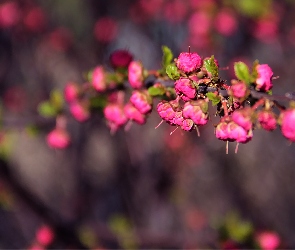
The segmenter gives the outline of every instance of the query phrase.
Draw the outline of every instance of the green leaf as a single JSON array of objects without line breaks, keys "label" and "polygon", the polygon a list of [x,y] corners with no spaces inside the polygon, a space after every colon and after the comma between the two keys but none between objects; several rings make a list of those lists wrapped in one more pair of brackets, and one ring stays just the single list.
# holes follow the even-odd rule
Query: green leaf
[{"label": "green leaf", "polygon": [[248,85],[251,81],[251,77],[250,75],[248,66],[245,63],[241,62],[236,62],[234,65],[234,69],[236,77],[240,80],[246,82]]},{"label": "green leaf", "polygon": [[48,101],[43,101],[45,102],[41,102],[38,106],[38,111],[41,116],[46,117],[53,117],[57,115],[57,112],[54,106]]},{"label": "green leaf", "polygon": [[251,77],[250,81],[253,82],[255,82],[258,76],[257,67],[257,66],[259,63],[258,59],[257,61],[256,59],[253,63],[252,68]]},{"label": "green leaf", "polygon": [[166,68],[166,72],[170,79],[174,80],[178,80],[180,78],[180,74],[178,70],[178,69],[175,64],[169,64]]},{"label": "green leaf", "polygon": [[152,86],[148,88],[148,91],[149,95],[154,96],[160,96],[164,95],[166,91],[164,87],[156,87]]},{"label": "green leaf", "polygon": [[106,96],[102,95],[99,96],[90,98],[90,106],[93,108],[103,108],[105,107],[107,103],[107,99]]},{"label": "green leaf", "polygon": [[56,111],[60,111],[62,108],[64,101],[62,92],[59,90],[55,89],[51,91],[50,96],[50,104],[53,106]]},{"label": "green leaf", "polygon": [[216,93],[208,92],[206,95],[209,100],[211,101],[213,106],[217,105],[221,100],[221,97],[215,94]]},{"label": "green leaf", "polygon": [[166,46],[162,46],[163,55],[162,60],[162,64],[164,69],[165,68],[172,62],[173,58],[173,54],[171,50]]},{"label": "green leaf", "polygon": [[206,60],[204,60],[204,64],[206,69],[210,74],[211,72],[212,78],[218,78],[218,67],[214,60],[214,56],[212,54],[211,58],[210,58]]}]

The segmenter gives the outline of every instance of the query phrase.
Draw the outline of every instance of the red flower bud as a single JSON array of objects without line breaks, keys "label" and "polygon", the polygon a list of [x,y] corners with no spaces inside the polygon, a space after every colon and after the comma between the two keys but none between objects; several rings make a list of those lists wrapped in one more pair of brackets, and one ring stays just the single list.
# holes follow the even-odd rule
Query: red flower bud
[{"label": "red flower bud", "polygon": [[127,118],[136,122],[139,124],[144,124],[146,121],[146,116],[140,112],[130,103],[127,103],[124,108],[124,112]]},{"label": "red flower bud", "polygon": [[242,108],[244,109],[239,109],[234,111],[232,115],[232,120],[237,124],[243,128],[247,131],[249,131],[252,127],[252,118],[253,110],[250,108]]},{"label": "red flower bud", "polygon": [[202,105],[208,105],[205,101],[201,100],[202,101],[198,101],[186,102],[183,109],[183,114],[184,118],[189,118],[194,121],[195,124],[198,125],[205,125],[208,121],[208,116],[207,112],[204,112],[204,107],[203,109]]},{"label": "red flower bud", "polygon": [[83,122],[89,119],[90,115],[90,113],[87,106],[83,105],[83,103],[79,102],[74,102],[70,104],[70,112],[75,119],[80,122]]},{"label": "red flower bud", "polygon": [[115,68],[124,68],[128,67],[133,58],[133,56],[126,50],[115,50],[110,56],[110,62],[114,69]]},{"label": "red flower bud", "polygon": [[72,82],[68,82],[65,87],[64,90],[64,94],[65,100],[69,103],[76,101],[77,101],[79,94],[79,88],[77,84]]},{"label": "red flower bud", "polygon": [[195,98],[197,93],[197,91],[190,79],[186,78],[181,78],[175,82],[175,90],[178,95],[185,101],[188,101]]}]

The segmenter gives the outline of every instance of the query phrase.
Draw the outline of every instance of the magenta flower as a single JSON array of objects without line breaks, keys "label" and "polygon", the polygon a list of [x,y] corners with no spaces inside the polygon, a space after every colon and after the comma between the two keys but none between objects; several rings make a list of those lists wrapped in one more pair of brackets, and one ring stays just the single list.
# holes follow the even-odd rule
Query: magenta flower
[{"label": "magenta flower", "polygon": [[104,109],[104,115],[106,119],[108,122],[108,124],[113,132],[117,130],[120,126],[124,125],[128,120],[124,112],[123,107],[122,105],[114,103],[110,103],[112,104],[108,104]]},{"label": "magenta flower", "polygon": [[182,126],[183,124],[184,118],[182,112],[183,111],[176,111],[174,114],[174,119],[173,117],[172,123],[175,125]]},{"label": "magenta flower", "polygon": [[256,238],[257,241],[262,250],[274,250],[278,248],[280,244],[280,238],[277,233],[273,232],[263,232],[259,234],[258,234]]},{"label": "magenta flower", "polygon": [[284,111],[283,111],[280,116],[281,124],[281,130],[283,135],[288,139],[293,142],[295,142],[295,109],[288,109]]},{"label": "magenta flower", "polygon": [[70,104],[70,112],[75,119],[80,122],[83,122],[89,119],[90,115],[90,113],[86,105],[82,105],[84,104],[80,102],[74,102]]},{"label": "magenta flower", "polygon": [[69,146],[70,142],[70,137],[67,131],[63,129],[57,128],[56,128],[50,132],[47,136],[46,139],[47,143],[51,148],[62,149],[63,149]]},{"label": "magenta flower", "polygon": [[143,114],[145,114],[149,113],[152,109],[152,100],[147,91],[133,91],[133,92],[130,98],[130,102]]},{"label": "magenta flower", "polygon": [[99,91],[97,92],[102,92],[106,90],[107,86],[105,78],[106,78],[105,73],[105,72],[102,66],[99,66],[95,67],[92,73],[92,78],[91,83],[95,90]]},{"label": "magenta flower", "polygon": [[144,124],[146,121],[146,116],[143,114],[130,103],[127,103],[124,107],[124,113],[128,119],[132,120],[138,123],[139,124]]},{"label": "magenta flower", "polygon": [[227,127],[228,129],[228,137],[229,141],[236,141],[241,143],[245,143],[251,140],[253,136],[252,131],[252,130],[247,131],[241,126],[232,121],[230,122],[229,122]]},{"label": "magenta flower", "polygon": [[247,96],[248,92],[248,90],[246,84],[243,82],[235,82],[231,85],[230,90],[230,92],[233,97],[238,98],[243,98]]},{"label": "magenta flower", "polygon": [[186,73],[189,73],[194,71],[198,69],[202,66],[202,60],[200,56],[196,53],[183,52],[185,53],[180,53],[180,54],[176,61],[176,66],[182,71]]},{"label": "magenta flower", "polygon": [[77,84],[72,82],[68,82],[65,87],[64,90],[64,94],[65,100],[69,103],[76,101],[77,101],[79,94],[79,88]]},{"label": "magenta flower", "polygon": [[232,115],[232,120],[237,124],[243,128],[247,131],[249,131],[252,127],[252,116],[253,112],[251,108],[242,108],[244,109],[239,109],[234,111]]},{"label": "magenta flower", "polygon": [[268,131],[271,131],[276,129],[276,126],[277,122],[275,116],[275,114],[269,111],[263,110],[258,112],[258,120],[262,128]]},{"label": "magenta flower", "polygon": [[178,95],[185,101],[188,101],[195,98],[197,93],[197,91],[193,84],[190,80],[191,79],[185,78],[181,78],[175,82],[175,90]]},{"label": "magenta flower", "polygon": [[207,110],[208,106],[207,102],[206,102],[202,100],[198,101],[186,102],[183,109],[183,114],[184,118],[188,118],[192,120],[193,120],[196,125],[205,125],[208,121],[208,115]]},{"label": "magenta flower", "polygon": [[143,87],[143,79],[144,81],[143,74],[143,69],[142,64],[138,61],[133,61],[129,64],[128,71],[128,79],[130,84],[132,88],[137,89]]},{"label": "magenta flower", "polygon": [[191,119],[184,119],[181,125],[181,128],[186,131],[189,131],[193,129],[195,124],[194,123]]},{"label": "magenta flower", "polygon": [[256,80],[256,88],[257,90],[268,91],[272,88],[273,85],[271,81],[273,74],[273,72],[271,68],[266,64],[261,64],[257,65],[256,69],[258,73],[258,76]]},{"label": "magenta flower", "polygon": [[133,58],[133,56],[126,50],[115,50],[110,56],[110,62],[114,69],[115,68],[127,68],[132,60]]},{"label": "magenta flower", "polygon": [[49,226],[43,225],[37,230],[36,234],[36,238],[37,242],[41,244],[41,245],[45,247],[49,245],[53,242],[55,236],[53,231],[52,230]]},{"label": "magenta flower", "polygon": [[223,121],[219,123],[216,127],[215,132],[216,138],[218,138],[220,140],[227,141],[229,139],[228,128],[228,123]]},{"label": "magenta flower", "polygon": [[175,116],[175,112],[176,113],[170,103],[166,101],[162,101],[158,103],[157,107],[157,111],[159,115],[163,120],[168,122],[169,123],[173,124],[174,123],[173,120]]}]

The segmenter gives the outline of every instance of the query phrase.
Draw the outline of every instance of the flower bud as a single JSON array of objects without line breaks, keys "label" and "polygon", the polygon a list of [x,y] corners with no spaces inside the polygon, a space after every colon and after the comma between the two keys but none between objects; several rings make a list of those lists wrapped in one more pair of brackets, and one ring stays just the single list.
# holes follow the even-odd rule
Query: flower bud
[{"label": "flower bud", "polygon": [[195,53],[183,52],[185,53],[180,53],[179,57],[177,58],[176,63],[177,68],[184,72],[185,73],[189,73],[194,71],[200,68],[202,64],[202,60],[200,56],[196,53]]},{"label": "flower bud", "polygon": [[247,96],[249,92],[249,91],[246,84],[244,82],[232,81],[232,84],[229,91],[230,95],[231,95],[236,98],[238,98],[238,99],[247,97]]},{"label": "flower bud", "polygon": [[162,101],[158,103],[157,107],[157,111],[161,118],[166,121],[170,123],[173,123],[173,120],[175,116],[175,112],[173,108],[169,102],[165,101]]},{"label": "flower bud", "polygon": [[256,71],[257,69],[258,76],[256,80],[256,89],[262,91],[269,91],[272,87],[273,86],[271,81],[273,74],[273,72],[271,68],[266,64],[258,64],[256,67]]},{"label": "flower bud", "polygon": [[276,234],[278,233],[272,232],[263,232],[259,234],[258,235],[256,238],[257,241],[262,250],[273,250],[278,248],[280,244],[280,237]]},{"label": "flower bud", "polygon": [[79,94],[79,88],[77,84],[72,82],[68,82],[65,87],[64,90],[64,94],[65,100],[69,103],[76,101],[77,101]]},{"label": "flower bud", "polygon": [[132,120],[138,123],[139,124],[144,124],[146,121],[146,116],[143,114],[130,103],[127,103],[124,108],[124,113],[128,119]]},{"label": "flower bud", "polygon": [[270,111],[263,110],[258,112],[258,120],[262,128],[268,131],[271,131],[276,129],[276,126],[277,122],[275,116],[275,114]]},{"label": "flower bud", "polygon": [[110,62],[113,68],[127,68],[132,60],[133,58],[133,56],[126,50],[115,50],[110,56]]},{"label": "flower bud", "polygon": [[124,106],[114,103],[110,103],[112,104],[108,104],[104,109],[104,115],[109,124],[111,128],[111,129],[116,130],[121,126],[125,124],[127,121],[128,120],[124,112],[123,107]]},{"label": "flower bud", "polygon": [[183,114],[184,118],[189,118],[194,121],[195,124],[198,125],[205,125],[208,121],[208,115],[206,107],[208,107],[208,103],[203,100],[200,100],[196,101],[186,102],[183,109]]},{"label": "flower bud", "polygon": [[106,78],[105,72],[102,66],[99,66],[95,67],[92,73],[92,78],[91,83],[95,90],[99,91],[97,92],[102,92],[106,90],[107,86],[106,81],[105,77]]},{"label": "flower bud", "polygon": [[228,123],[223,121],[219,123],[216,127],[215,132],[216,138],[218,138],[220,140],[227,141],[229,139],[228,128]]},{"label": "flower bud", "polygon": [[149,113],[152,109],[152,100],[147,91],[133,91],[133,92],[130,98],[130,102],[143,114],[145,114]]},{"label": "flower bud", "polygon": [[252,139],[253,136],[252,131],[252,130],[247,131],[241,126],[237,124],[233,121],[232,121],[230,122],[229,122],[227,127],[228,129],[228,137],[229,141],[236,141],[241,143],[245,143]]},{"label": "flower bud", "polygon": [[283,135],[288,139],[293,142],[295,142],[295,125],[294,127],[295,121],[295,109],[291,108],[281,112],[279,119],[281,123],[281,130]]},{"label": "flower bud", "polygon": [[54,238],[54,234],[52,230],[49,226],[44,225],[38,229],[36,233],[36,240],[43,246],[47,246],[51,244]]},{"label": "flower bud", "polygon": [[137,89],[143,87],[143,79],[144,81],[143,74],[143,69],[142,64],[138,61],[133,61],[129,64],[128,71],[128,79],[130,84],[132,88]]},{"label": "flower bud", "polygon": [[237,124],[243,128],[247,131],[249,131],[252,127],[252,119],[253,111],[250,107],[246,107],[246,108],[239,109],[234,111],[232,115],[232,120]]},{"label": "flower bud", "polygon": [[67,131],[63,129],[60,128],[56,128],[50,132],[47,136],[46,139],[47,143],[51,148],[62,149],[67,147],[70,143],[70,137]]},{"label": "flower bud", "polygon": [[188,131],[192,130],[194,126],[194,122],[190,119],[184,119],[181,125],[181,128],[186,131]]},{"label": "flower bud", "polygon": [[79,122],[83,122],[89,119],[90,115],[90,113],[87,106],[85,105],[81,102],[75,102],[70,104],[70,112],[75,119]]},{"label": "flower bud", "polygon": [[181,78],[175,82],[175,90],[178,95],[185,101],[188,101],[195,98],[197,93],[197,91],[190,79],[186,78]]}]

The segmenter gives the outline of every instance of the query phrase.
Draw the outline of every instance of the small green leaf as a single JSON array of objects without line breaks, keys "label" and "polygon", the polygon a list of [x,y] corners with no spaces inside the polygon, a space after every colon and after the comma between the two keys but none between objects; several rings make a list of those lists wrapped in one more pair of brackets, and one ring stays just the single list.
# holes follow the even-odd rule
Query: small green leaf
[{"label": "small green leaf", "polygon": [[206,69],[210,74],[211,72],[212,78],[218,78],[218,67],[214,60],[214,56],[212,54],[211,58],[210,58],[206,60],[204,60],[204,64]]},{"label": "small green leaf", "polygon": [[162,46],[163,55],[162,60],[162,64],[164,69],[165,68],[172,62],[173,58],[173,54],[171,50],[166,46]]},{"label": "small green leaf", "polygon": [[213,106],[217,105],[221,100],[220,96],[219,96],[214,93],[210,92],[209,91],[206,95],[209,100],[211,101]]},{"label": "small green leaf", "polygon": [[38,111],[41,116],[46,117],[52,117],[56,116],[57,112],[54,106],[48,101],[43,101],[45,102],[41,102],[38,106]]},{"label": "small green leaf", "polygon": [[60,111],[62,108],[64,102],[63,95],[60,90],[55,89],[51,91],[50,96],[50,103],[54,108],[56,111]]},{"label": "small green leaf", "polygon": [[99,96],[90,98],[90,106],[93,108],[103,108],[105,107],[107,103],[107,99],[106,96],[102,95]]},{"label": "small green leaf", "polygon": [[252,83],[256,81],[257,77],[258,77],[257,66],[259,63],[258,59],[257,61],[256,59],[253,63],[252,67],[251,78],[250,80]]},{"label": "small green leaf", "polygon": [[234,69],[236,77],[240,80],[246,82],[248,85],[251,81],[251,77],[250,75],[248,66],[245,63],[241,62],[236,62],[234,65]]},{"label": "small green leaf", "polygon": [[178,80],[180,78],[180,74],[178,70],[178,69],[175,64],[169,64],[166,68],[166,72],[170,79],[174,80]]},{"label": "small green leaf", "polygon": [[160,96],[164,95],[166,91],[164,87],[156,87],[152,86],[148,88],[148,91],[149,95],[154,96]]}]

